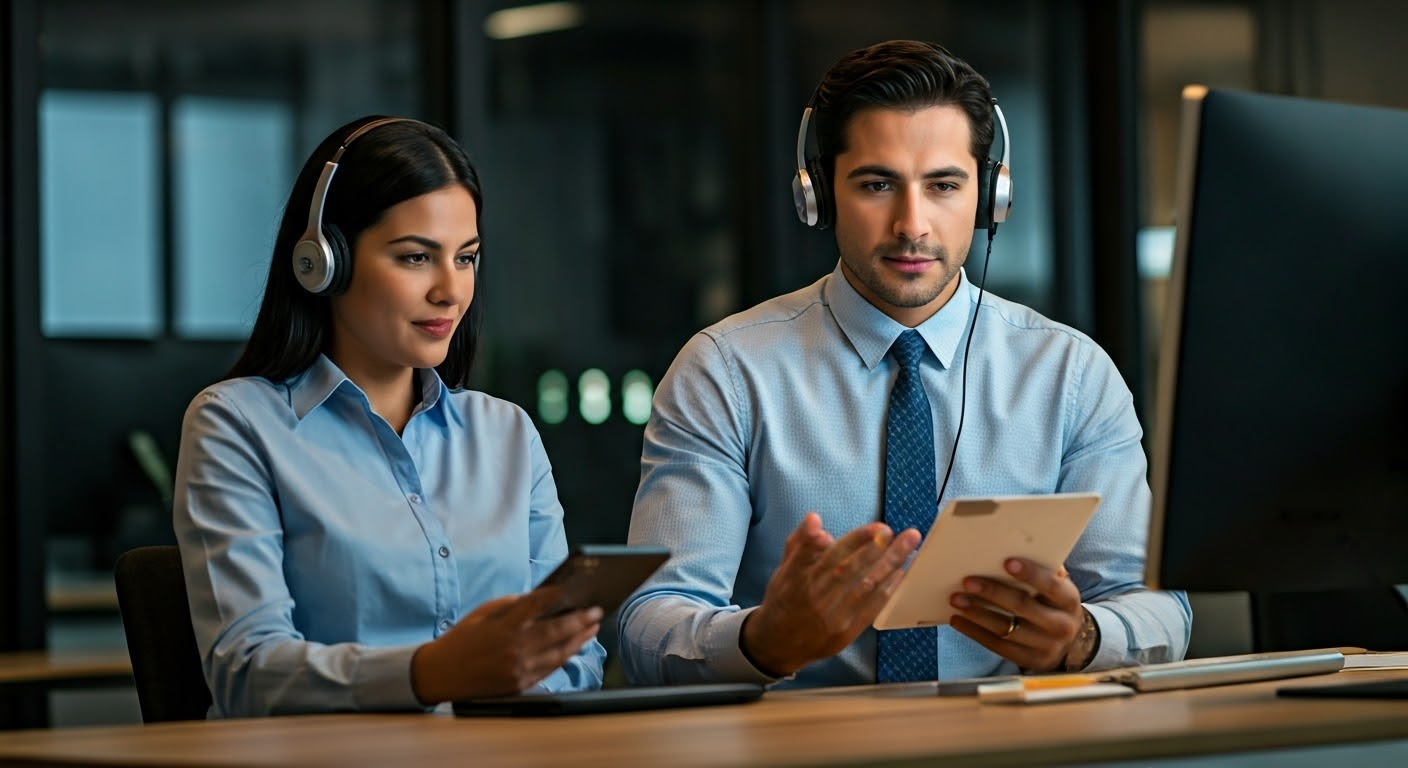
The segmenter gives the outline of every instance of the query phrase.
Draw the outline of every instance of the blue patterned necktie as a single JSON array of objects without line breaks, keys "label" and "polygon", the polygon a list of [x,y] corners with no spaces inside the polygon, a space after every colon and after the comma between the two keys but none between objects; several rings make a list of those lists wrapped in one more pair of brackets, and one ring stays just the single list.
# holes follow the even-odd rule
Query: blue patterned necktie
[{"label": "blue patterned necktie", "polygon": [[[926,346],[919,333],[911,328],[900,335],[890,350],[901,367],[892,389],[887,420],[884,503],[884,522],[897,533],[913,527],[926,536],[935,514],[935,451],[930,405],[920,379],[920,361]],[[880,682],[904,682],[937,679],[937,627],[924,627],[915,629],[878,631],[877,677]]]}]

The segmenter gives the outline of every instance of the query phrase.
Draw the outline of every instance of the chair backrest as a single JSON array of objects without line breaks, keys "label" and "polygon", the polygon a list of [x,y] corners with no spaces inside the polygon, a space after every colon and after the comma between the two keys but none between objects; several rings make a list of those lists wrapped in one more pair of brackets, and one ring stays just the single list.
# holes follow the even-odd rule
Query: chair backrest
[{"label": "chair backrest", "polygon": [[115,580],[119,605],[141,711],[144,722],[205,719],[212,698],[203,676],[202,666],[193,631],[179,551],[177,546],[143,546],[127,551],[115,563]]}]

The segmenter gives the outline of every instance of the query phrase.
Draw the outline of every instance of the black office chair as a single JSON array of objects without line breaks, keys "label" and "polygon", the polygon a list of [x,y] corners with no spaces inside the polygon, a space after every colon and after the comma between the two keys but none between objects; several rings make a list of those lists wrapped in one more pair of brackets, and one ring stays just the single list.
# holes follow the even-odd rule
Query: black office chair
[{"label": "black office chair", "polygon": [[202,666],[192,626],[178,547],[169,545],[141,547],[127,551],[116,561],[115,576],[118,601],[143,720],[147,723],[166,721],[205,719],[212,700],[202,673]]}]

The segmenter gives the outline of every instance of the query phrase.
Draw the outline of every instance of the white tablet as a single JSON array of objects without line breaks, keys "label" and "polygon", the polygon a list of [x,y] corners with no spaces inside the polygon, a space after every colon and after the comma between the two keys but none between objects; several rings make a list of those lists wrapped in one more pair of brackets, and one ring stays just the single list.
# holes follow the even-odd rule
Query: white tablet
[{"label": "white tablet", "polygon": [[916,552],[900,585],[872,624],[877,629],[899,629],[946,624],[955,610],[950,604],[951,595],[963,591],[962,580],[970,576],[984,576],[1016,584],[1003,568],[1004,560],[1018,556],[1053,568],[1062,565],[1097,508],[1100,498],[1099,493],[1061,493],[960,499],[951,500],[937,516],[920,549]]}]

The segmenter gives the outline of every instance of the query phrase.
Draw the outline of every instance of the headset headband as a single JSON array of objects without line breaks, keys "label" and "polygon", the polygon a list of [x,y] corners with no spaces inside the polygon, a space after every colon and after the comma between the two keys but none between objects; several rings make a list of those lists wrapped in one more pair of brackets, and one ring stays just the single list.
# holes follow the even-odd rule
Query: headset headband
[{"label": "headset headband", "polygon": [[415,122],[405,118],[392,117],[374,120],[353,131],[341,144],[322,170],[315,186],[313,196],[310,204],[308,224],[303,240],[320,235],[323,210],[327,193],[341,157],[354,140],[373,129],[386,124],[398,122]]}]

